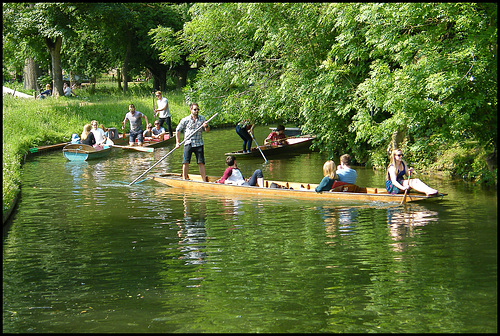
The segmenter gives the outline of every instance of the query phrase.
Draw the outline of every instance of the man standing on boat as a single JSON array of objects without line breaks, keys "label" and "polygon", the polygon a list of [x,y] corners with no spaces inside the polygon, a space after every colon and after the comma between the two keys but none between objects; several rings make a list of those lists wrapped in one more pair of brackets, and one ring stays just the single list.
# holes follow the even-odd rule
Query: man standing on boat
[{"label": "man standing on boat", "polygon": [[156,94],[158,107],[159,108],[154,110],[154,114],[155,118],[158,114],[159,116],[159,124],[161,128],[165,122],[166,123],[168,132],[170,139],[173,135],[173,133],[171,125],[171,113],[170,113],[168,101],[166,97],[162,97],[162,95],[161,91],[156,91],[155,96]]},{"label": "man standing on boat", "polygon": [[209,132],[209,127],[205,118],[199,114],[199,105],[191,102],[190,107],[191,114],[180,121],[176,129],[176,148],[180,148],[180,133],[184,132],[185,136],[182,173],[183,179],[188,179],[189,167],[191,159],[192,153],[195,153],[199,169],[200,174],[204,182],[206,179],[204,150],[201,125],[206,132]]},{"label": "man standing on boat", "polygon": [[124,120],[122,122],[122,128],[124,131],[126,122],[128,119],[130,123],[129,142],[129,146],[134,146],[136,137],[137,139],[137,144],[142,147],[144,139],[143,137],[142,120],[140,119],[144,118],[147,126],[148,122],[147,116],[146,116],[140,112],[135,110],[134,104],[129,104],[129,112],[125,116]]}]

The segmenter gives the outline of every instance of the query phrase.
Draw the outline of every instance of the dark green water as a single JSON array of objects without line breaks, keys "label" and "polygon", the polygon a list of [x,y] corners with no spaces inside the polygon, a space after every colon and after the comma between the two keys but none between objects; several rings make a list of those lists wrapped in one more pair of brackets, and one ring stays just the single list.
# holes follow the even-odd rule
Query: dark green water
[{"label": "dark green water", "polygon": [[[243,196],[235,197],[182,192],[149,180],[130,186],[126,186],[172,148],[166,147],[153,153],[129,152],[117,149],[106,159],[77,164],[66,161],[60,151],[37,157],[25,164],[21,200],[3,241],[3,332],[21,333],[58,332],[173,332],[177,333],[204,332],[344,332],[362,333],[439,332],[497,332],[497,195],[495,191],[477,188],[474,184],[420,176],[427,183],[450,195],[442,201],[403,206],[379,203],[318,202],[288,199],[258,199]],[[245,176],[260,167],[268,178],[316,183],[321,180],[324,157],[315,152],[272,160],[265,166],[262,159],[238,161]],[[218,130],[205,135],[208,175],[221,175],[225,167],[223,152],[240,149],[241,141],[233,130]],[[384,186],[384,173],[358,168],[358,185]],[[181,151],[177,150],[153,170],[181,172]],[[260,143],[269,130],[263,127],[255,132]],[[199,173],[196,165],[191,163],[191,173]]]}]

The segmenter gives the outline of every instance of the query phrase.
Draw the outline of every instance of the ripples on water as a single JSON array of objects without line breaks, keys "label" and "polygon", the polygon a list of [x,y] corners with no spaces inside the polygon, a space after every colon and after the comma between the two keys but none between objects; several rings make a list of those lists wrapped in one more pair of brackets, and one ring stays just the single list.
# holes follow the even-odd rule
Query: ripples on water
[{"label": "ripples on water", "polygon": [[[290,199],[260,199],[180,192],[150,180],[131,186],[126,185],[160,158],[161,152],[150,158],[141,153],[114,152],[108,160],[73,165],[55,154],[39,158],[25,167],[23,196],[3,248],[3,332],[428,332],[496,332],[496,199],[453,186],[440,185],[452,192],[449,200],[430,204],[368,204],[337,202],[330,204]],[[263,166],[266,176],[283,174],[277,167],[286,165],[297,177],[310,161],[316,167],[322,158],[298,156],[289,160]],[[161,163],[160,169],[171,170],[176,157]],[[373,173],[360,171],[360,180],[373,179]],[[261,163],[250,162],[243,164],[249,172]],[[294,171],[290,161],[302,166]]]}]

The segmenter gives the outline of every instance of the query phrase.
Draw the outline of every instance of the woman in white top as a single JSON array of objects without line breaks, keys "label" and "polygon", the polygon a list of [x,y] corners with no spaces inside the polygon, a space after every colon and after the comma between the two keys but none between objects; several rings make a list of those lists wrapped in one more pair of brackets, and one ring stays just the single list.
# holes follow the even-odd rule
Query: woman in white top
[{"label": "woman in white top", "polygon": [[96,143],[94,146],[95,147],[102,147],[106,141],[108,139],[107,138],[103,129],[97,127],[98,123],[96,120],[92,120],[91,123],[92,128],[91,131],[94,135],[94,136]]}]

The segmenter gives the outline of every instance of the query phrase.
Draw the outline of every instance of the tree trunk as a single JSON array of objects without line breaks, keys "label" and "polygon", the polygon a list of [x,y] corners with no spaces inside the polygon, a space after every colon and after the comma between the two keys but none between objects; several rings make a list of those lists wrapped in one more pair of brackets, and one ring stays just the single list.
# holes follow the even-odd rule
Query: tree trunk
[{"label": "tree trunk", "polygon": [[53,96],[55,97],[64,96],[63,87],[63,83],[61,61],[61,56],[62,36],[57,36],[54,41],[50,38],[45,38],[46,45],[49,51],[51,58],[52,71],[53,85]]},{"label": "tree trunk", "polygon": [[23,70],[24,76],[24,80],[23,89],[31,90],[35,90],[38,91],[39,87],[37,82],[37,78],[40,71],[39,67],[37,65],[32,57],[28,57],[30,58],[25,59],[25,65]]},{"label": "tree trunk", "polygon": [[128,39],[127,47],[125,56],[122,67],[123,85],[123,92],[126,93],[128,89],[128,69],[129,61],[132,50],[131,39]]},{"label": "tree trunk", "polygon": [[121,80],[121,71],[118,67],[117,72],[117,78],[118,88],[121,92],[122,91]]}]

